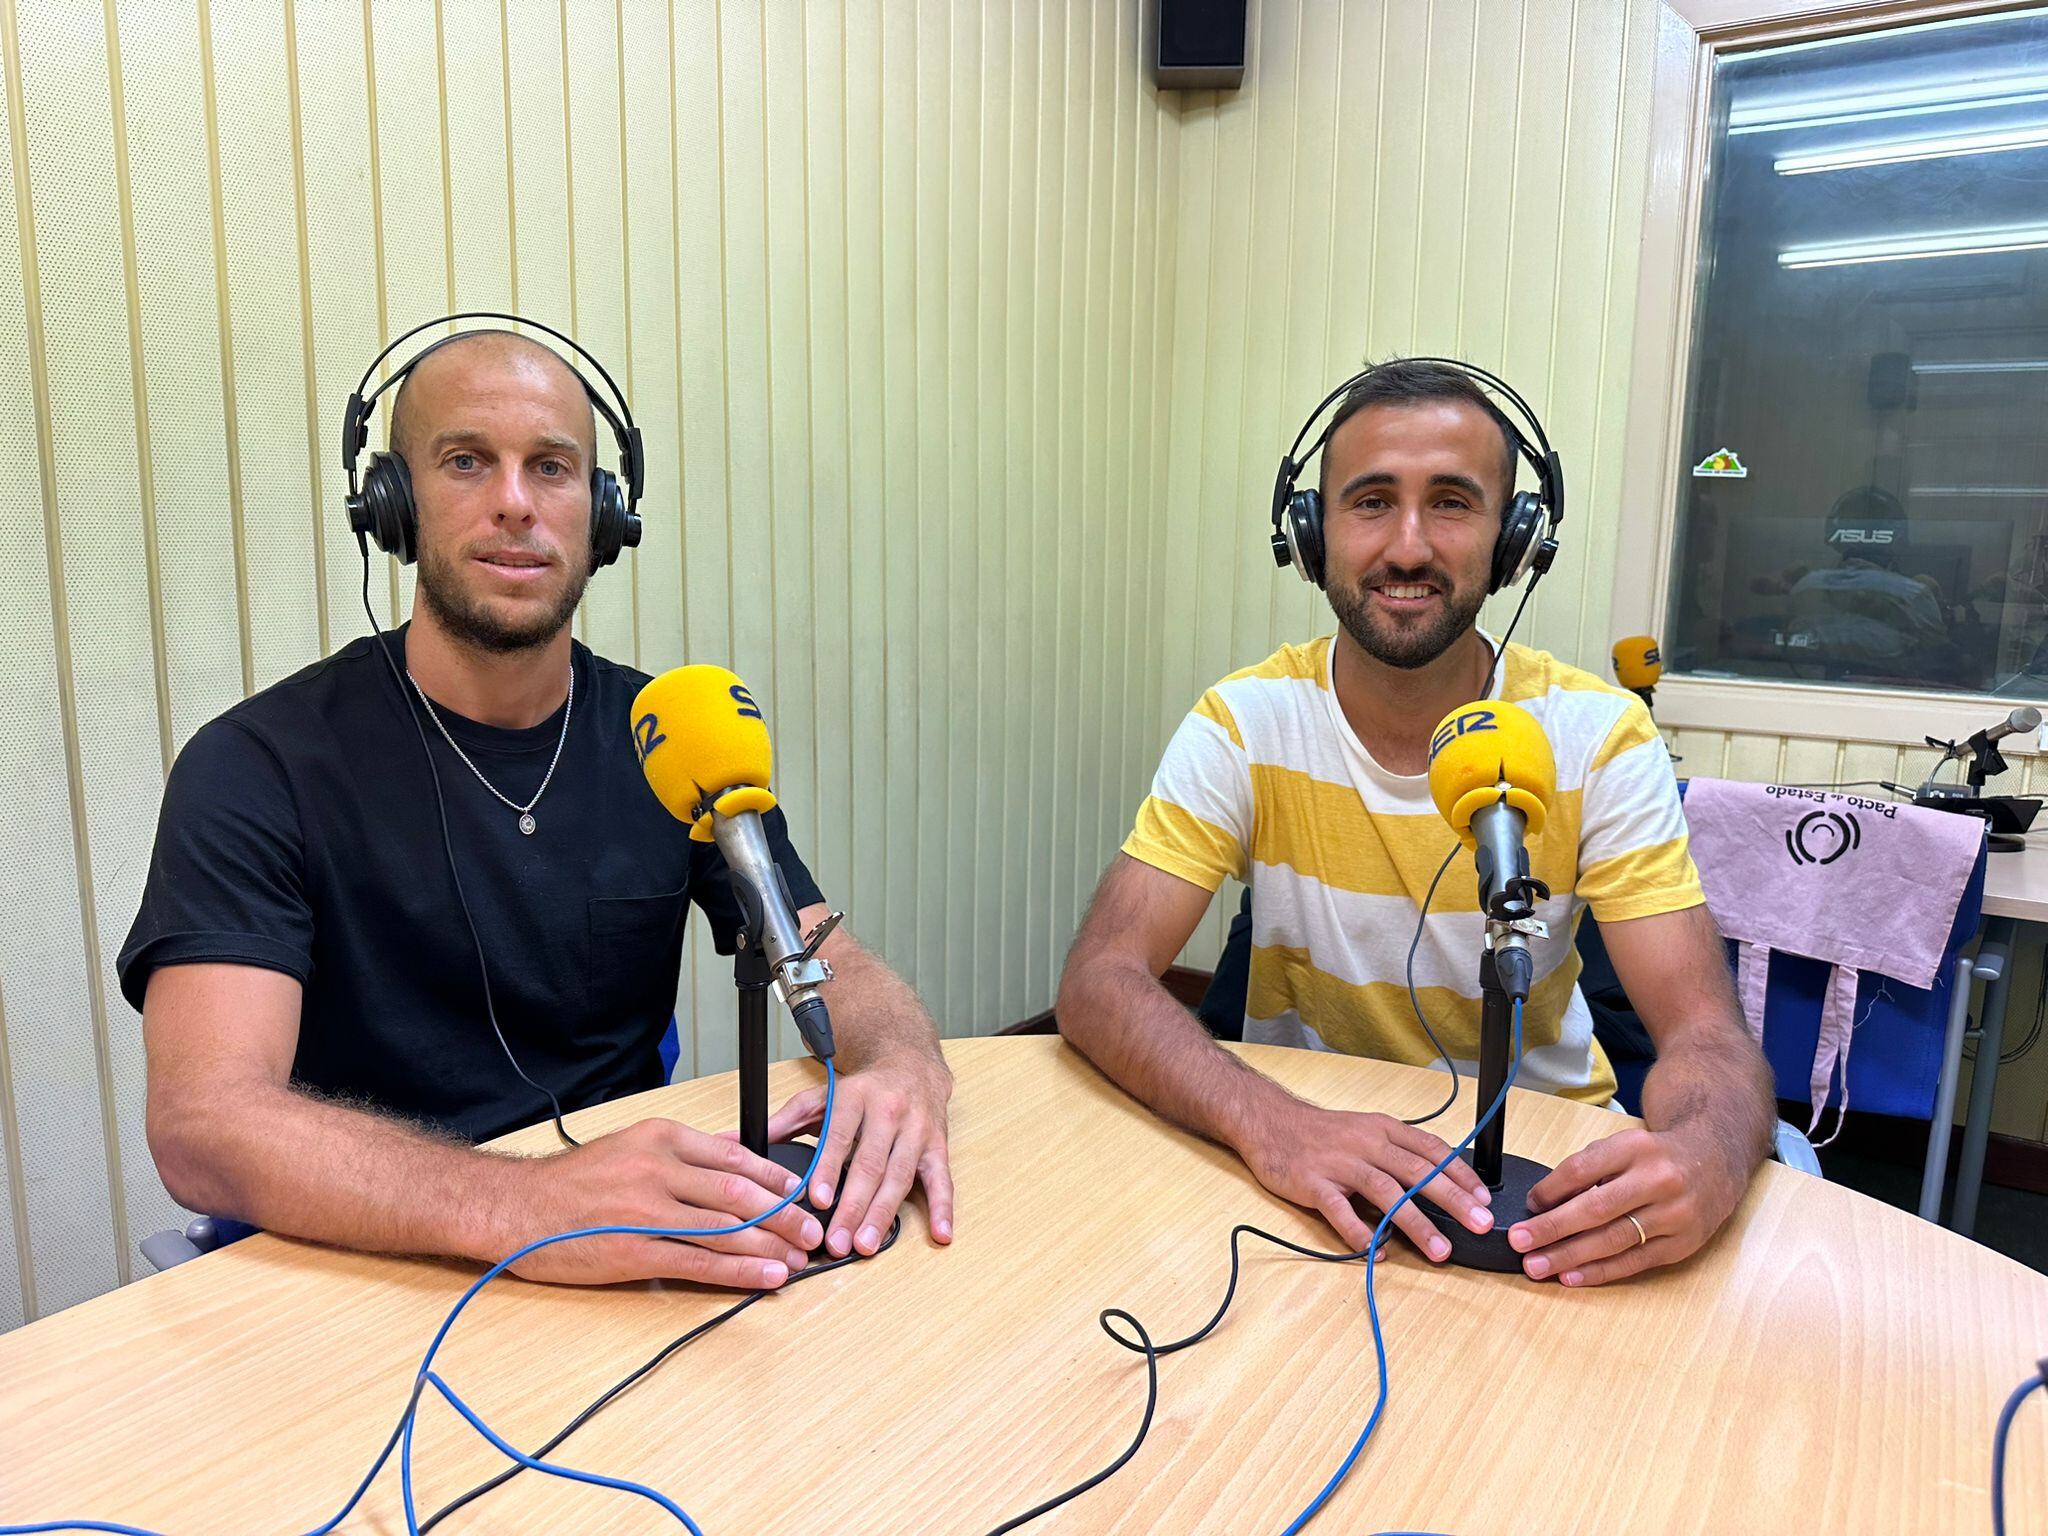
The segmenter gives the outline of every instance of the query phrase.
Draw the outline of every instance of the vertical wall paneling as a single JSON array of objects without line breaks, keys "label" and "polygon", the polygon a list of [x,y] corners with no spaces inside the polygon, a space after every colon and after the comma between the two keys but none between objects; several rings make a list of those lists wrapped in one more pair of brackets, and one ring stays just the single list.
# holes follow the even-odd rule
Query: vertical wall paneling
[{"label": "vertical wall paneling", "polygon": [[[133,456],[101,456],[79,431],[60,432],[61,411],[77,408],[81,425],[103,410],[116,435],[133,408],[127,369],[110,379],[101,364],[126,344],[120,270],[80,260],[89,242],[119,237],[113,207],[95,203],[79,166],[112,168],[102,17],[85,13],[22,14],[9,4],[0,13],[16,241],[11,252],[25,319],[12,359],[23,359],[21,409],[7,413],[12,467],[3,614],[10,660],[20,660],[22,688],[10,691],[0,766],[23,805],[0,836],[21,918],[6,925],[8,1084],[20,1150],[8,1173],[21,1189],[11,1223],[25,1260],[22,1306],[61,1307],[119,1278],[115,1257],[121,1193],[103,1117],[112,1111],[105,1077],[106,1015],[98,965],[90,827],[85,806],[85,751],[78,718],[80,676],[71,658],[73,579],[62,517],[67,495],[97,476],[117,520],[123,509],[137,517]],[[46,324],[45,305],[60,300],[76,305],[82,321],[75,338]],[[93,606],[108,584],[78,594],[80,609]],[[140,740],[154,757],[154,722]]]}]

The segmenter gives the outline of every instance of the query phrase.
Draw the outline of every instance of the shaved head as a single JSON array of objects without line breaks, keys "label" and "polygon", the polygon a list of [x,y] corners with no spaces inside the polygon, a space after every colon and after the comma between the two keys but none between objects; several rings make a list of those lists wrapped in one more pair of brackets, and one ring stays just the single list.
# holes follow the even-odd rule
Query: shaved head
[{"label": "shaved head", "polygon": [[595,461],[596,417],[580,377],[556,352],[538,342],[506,330],[492,329],[466,333],[430,349],[399,384],[391,409],[391,448],[409,463],[415,447],[435,430],[433,404],[442,395],[441,385],[453,379],[486,370],[525,374],[565,386],[580,403],[581,437],[586,469]]}]

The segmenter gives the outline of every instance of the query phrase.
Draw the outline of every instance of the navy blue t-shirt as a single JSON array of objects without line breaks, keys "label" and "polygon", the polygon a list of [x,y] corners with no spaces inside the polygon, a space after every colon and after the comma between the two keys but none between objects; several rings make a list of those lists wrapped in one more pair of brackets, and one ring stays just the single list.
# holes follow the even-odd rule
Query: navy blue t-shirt
[{"label": "navy blue t-shirt", "polygon": [[[296,976],[305,988],[293,1081],[483,1139],[545,1117],[548,1106],[515,1073],[489,1028],[475,950],[452,883],[432,784],[408,704],[367,636],[230,709],[192,736],[169,775],[142,905],[116,965],[124,996],[140,1010],[152,972],[179,963],[233,961]],[[675,1005],[687,902],[706,913],[720,951],[731,952],[741,917],[716,846],[694,841],[653,795],[637,762],[628,715],[646,676],[573,645],[574,700],[560,761],[527,836],[419,711],[446,798],[449,834],[488,967],[497,1017],[523,1069],[573,1109],[660,1085],[659,1047]],[[490,783],[521,805],[537,791],[562,733],[562,712],[530,729],[505,731],[435,707],[442,720]],[[798,908],[822,899],[776,810],[764,817],[771,845]],[[402,638],[386,640],[402,668]]]}]

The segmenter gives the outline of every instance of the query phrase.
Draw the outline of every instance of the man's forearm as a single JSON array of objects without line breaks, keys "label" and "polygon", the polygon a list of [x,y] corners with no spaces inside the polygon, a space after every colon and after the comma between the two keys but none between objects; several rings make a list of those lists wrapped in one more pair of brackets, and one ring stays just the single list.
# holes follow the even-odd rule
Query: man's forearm
[{"label": "man's forearm", "polygon": [[151,1141],[173,1197],[190,1208],[250,1222],[262,1229],[360,1250],[496,1260],[516,1246],[523,1227],[516,1215],[532,1172],[525,1160],[492,1155],[381,1115],[286,1088],[265,1086],[224,1102],[209,1100],[151,1114]]},{"label": "man's forearm", "polygon": [[914,990],[890,967],[859,944],[852,934],[843,930],[828,941],[824,951],[834,971],[834,980],[823,989],[831,1013],[838,1064],[843,1071],[858,1071],[896,1053],[905,1051],[925,1056],[944,1071],[937,1027]]},{"label": "man's forearm", "polygon": [[1057,1001],[1060,1033],[1122,1087],[1173,1123],[1243,1153],[1257,1125],[1293,1102],[1292,1096],[1213,1040],[1199,1021],[1142,967],[1109,958],[1071,971]]},{"label": "man's forearm", "polygon": [[1738,1040],[1695,1040],[1658,1057],[1645,1079],[1642,1099],[1643,1119],[1652,1130],[1697,1132],[1712,1143],[1748,1156],[1751,1168],[1769,1153],[1776,1116],[1772,1080],[1759,1052],[1745,1036]]}]

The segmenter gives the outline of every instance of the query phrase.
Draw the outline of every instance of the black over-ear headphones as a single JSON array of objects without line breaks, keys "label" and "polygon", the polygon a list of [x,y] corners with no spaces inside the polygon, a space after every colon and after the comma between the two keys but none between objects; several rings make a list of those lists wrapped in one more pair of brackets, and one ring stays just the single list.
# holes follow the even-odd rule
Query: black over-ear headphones
[{"label": "black over-ear headphones", "polygon": [[[1524,399],[1500,377],[1461,360],[1435,357],[1399,359],[1403,363],[1427,363],[1457,371],[1516,409],[1529,431],[1510,430],[1513,448],[1536,472],[1540,489],[1511,495],[1493,553],[1488,591],[1495,594],[1533,572],[1537,578],[1549,569],[1557,550],[1556,531],[1564,516],[1564,487],[1561,466],[1536,415]],[[1296,489],[1296,482],[1303,469],[1327,446],[1328,428],[1302,452],[1303,443],[1328,410],[1385,364],[1356,373],[1329,393],[1307,418],[1280,464],[1272,504],[1272,549],[1277,566],[1294,565],[1304,579],[1321,588],[1325,582],[1324,505],[1318,488]]]},{"label": "black over-ear headphones", "polygon": [[437,349],[476,332],[460,332],[432,343],[365,395],[377,367],[409,338],[436,326],[473,319],[509,321],[556,339],[590,364],[618,402],[616,409],[573,364],[564,363],[577,378],[596,413],[608,423],[617,442],[623,487],[613,473],[593,465],[590,479],[592,571],[614,562],[622,548],[641,544],[642,524],[636,509],[644,487],[644,461],[641,436],[622,391],[598,359],[566,334],[529,319],[504,312],[467,311],[432,319],[403,332],[373,359],[346,404],[341,439],[341,461],[350,485],[346,503],[352,531],[408,564],[417,556],[417,515],[408,466],[397,452],[373,453],[358,489],[357,461],[368,438],[368,421],[377,401]]}]

